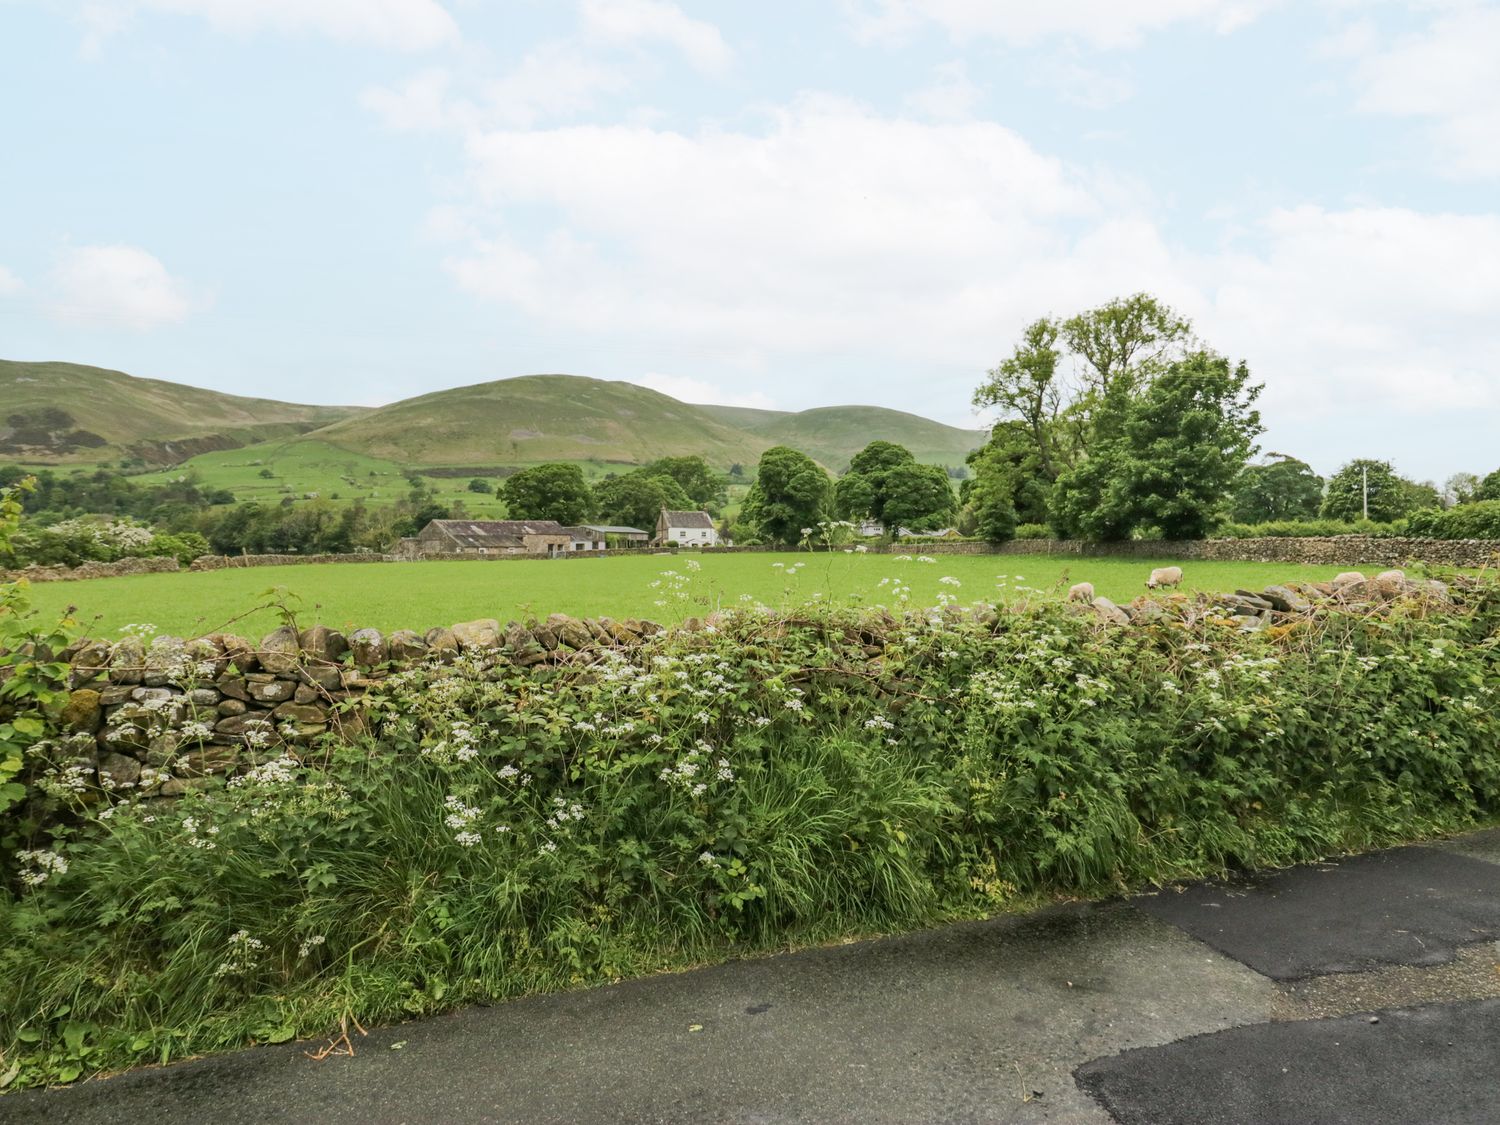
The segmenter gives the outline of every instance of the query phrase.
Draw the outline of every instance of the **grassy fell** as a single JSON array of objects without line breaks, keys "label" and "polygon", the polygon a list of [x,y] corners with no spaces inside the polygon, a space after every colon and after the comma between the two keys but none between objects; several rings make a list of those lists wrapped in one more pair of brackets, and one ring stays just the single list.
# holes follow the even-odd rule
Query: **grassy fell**
[{"label": "grassy fell", "polygon": [[221,435],[240,444],[260,440],[267,428],[284,427],[288,430],[310,430],[356,412],[361,408],[312,406],[227,394],[159,380],[144,379],[105,369],[61,362],[23,362],[0,360],[0,427],[5,417],[42,408],[58,408],[71,416],[77,428],[99,435],[108,445],[88,448],[55,459],[90,463],[109,458],[140,444]]},{"label": "grassy fell", "polygon": [[534,375],[451,389],[408,399],[325,428],[318,436],[341,447],[373,456],[415,464],[458,465],[603,459],[639,464],[666,456],[701,455],[721,471],[734,462],[753,464],[770,442],[716,420],[699,409],[635,384],[563,375]]},{"label": "grassy fell", "polygon": [[919,462],[956,466],[963,465],[967,454],[984,443],[985,431],[959,429],[913,414],[880,407],[857,405],[840,405],[786,413],[731,407],[704,407],[700,408],[766,439],[770,443],[799,449],[836,472],[842,472],[855,454],[873,440],[887,440],[907,447]]}]

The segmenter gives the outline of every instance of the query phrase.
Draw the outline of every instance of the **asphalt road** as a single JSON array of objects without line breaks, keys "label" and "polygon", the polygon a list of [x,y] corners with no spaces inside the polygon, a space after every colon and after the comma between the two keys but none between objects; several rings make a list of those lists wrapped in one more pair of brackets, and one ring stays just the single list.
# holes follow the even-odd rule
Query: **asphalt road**
[{"label": "asphalt road", "polygon": [[[1058,907],[1032,915],[747,961],[570,994],[540,997],[380,1030],[355,1040],[356,1056],[311,1061],[301,1045],[269,1047],[48,1091],[0,1097],[4,1123],[187,1123],[612,1122],[903,1122],[1318,1121],[1318,1106],[1360,1106],[1364,1125],[1411,1120],[1414,1104],[1430,1109],[1419,1121],[1463,1121],[1467,1099],[1499,1096],[1500,1006],[1473,1002],[1500,993],[1500,951],[1478,931],[1470,944],[1454,926],[1485,906],[1491,860],[1500,860],[1500,833],[1439,849],[1405,849],[1379,861],[1352,861],[1349,894],[1296,896],[1274,881],[1242,887],[1247,920],[1294,901],[1305,934],[1358,934],[1361,947],[1333,960],[1363,966],[1372,934],[1388,964],[1431,940],[1459,960],[1433,967],[1430,958],[1338,979],[1360,987],[1303,995],[1330,976],[1283,984],[1250,967],[1270,946],[1208,934],[1209,945],[1135,901]],[[1414,1074],[1432,1076],[1425,1104],[1406,1099]],[[1175,896],[1184,903],[1225,892],[1216,884]],[[1425,994],[1445,1002],[1396,1012]],[[1384,1015],[1342,1016],[1348,1003]],[[1417,937],[1391,942],[1381,926]],[[1266,940],[1282,944],[1275,926],[1262,926]]]},{"label": "asphalt road", "polygon": [[1443,1123],[1447,1125],[1494,1125],[1500,1106],[1500,1000],[1483,1000],[1296,1023],[1263,1024],[1190,1039],[1170,1046],[1130,1052],[1084,1066],[1078,1082],[1097,1096],[1124,1125],[1240,1125],[1249,1122],[1303,1122],[1324,1125],[1368,1125],[1372,1122]]}]

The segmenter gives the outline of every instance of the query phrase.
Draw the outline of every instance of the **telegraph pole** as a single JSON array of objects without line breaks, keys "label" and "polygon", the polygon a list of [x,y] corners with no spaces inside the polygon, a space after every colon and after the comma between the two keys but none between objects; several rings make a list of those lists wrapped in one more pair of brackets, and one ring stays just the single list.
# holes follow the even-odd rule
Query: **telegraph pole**
[{"label": "telegraph pole", "polygon": [[1368,522],[1369,518],[1368,505],[1368,466],[1362,466],[1362,509],[1364,521]]}]

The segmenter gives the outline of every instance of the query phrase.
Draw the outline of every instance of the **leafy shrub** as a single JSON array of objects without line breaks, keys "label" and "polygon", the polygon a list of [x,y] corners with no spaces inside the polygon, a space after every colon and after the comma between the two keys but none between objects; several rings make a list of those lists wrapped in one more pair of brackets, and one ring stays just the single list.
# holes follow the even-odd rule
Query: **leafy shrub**
[{"label": "leafy shrub", "polygon": [[[16,851],[37,827],[26,818],[26,805],[38,772],[31,751],[49,732],[57,708],[67,699],[64,687],[68,667],[50,658],[68,643],[67,629],[73,624],[69,618],[41,623],[28,605],[26,581],[0,583],[0,880],[9,883]],[[0,549],[15,535],[21,517],[20,496],[32,485],[29,479],[12,488],[0,488]]]},{"label": "leafy shrub", "polygon": [[1045,524],[1030,523],[1017,526],[1014,535],[1014,539],[1025,540],[1044,540],[1053,538],[1052,530]]},{"label": "leafy shrub", "polygon": [[1406,520],[1383,523],[1372,521],[1348,521],[1322,519],[1278,521],[1255,524],[1229,524],[1222,527],[1214,537],[1223,539],[1312,537],[1321,538],[1354,535],[1380,537],[1399,537],[1408,533]]},{"label": "leafy shrub", "polygon": [[344,1015],[383,1022],[454,1005],[609,980],[750,950],[982,915],[1044,895],[1096,894],[1234,867],[1277,865],[1464,827],[1500,809],[1499,584],[1473,582],[1450,611],[1410,604],[1383,614],[1340,610],[1247,636],[1212,621],[1110,630],[1054,601],[997,612],[862,616],[852,611],[737,612],[591,663],[524,669],[477,654],[396,674],[364,699],[375,738],[268,761],[243,776],[172,802],[128,800],[128,792],[69,791],[81,831],[25,858],[17,900],[0,914],[0,1041],[24,1083],[73,1078],[107,1067],[328,1030]]},{"label": "leafy shrub", "polygon": [[1445,510],[1429,510],[1415,513],[1408,522],[1408,533],[1415,536],[1443,539],[1465,539],[1500,540],[1500,500],[1480,500]]}]

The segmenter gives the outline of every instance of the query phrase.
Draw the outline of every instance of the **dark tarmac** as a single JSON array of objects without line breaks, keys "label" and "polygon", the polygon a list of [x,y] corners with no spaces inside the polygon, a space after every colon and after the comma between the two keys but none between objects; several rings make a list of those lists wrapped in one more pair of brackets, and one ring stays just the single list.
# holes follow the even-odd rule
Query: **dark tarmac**
[{"label": "dark tarmac", "polygon": [[1054,907],[1035,914],[759,959],[468,1011],[355,1036],[356,1056],[308,1060],[304,1044],[261,1048],[52,1090],[0,1097],[0,1121],[9,1125],[237,1123],[596,1122],[1135,1122],[1494,1121],[1500,1112],[1500,948],[1494,941],[1500,888],[1500,831],[1428,848],[1406,849],[1278,874],[1243,885],[1206,884],[1122,902]]},{"label": "dark tarmac", "polygon": [[1284,981],[1325,974],[1358,972],[1384,965],[1440,965],[1452,960],[1459,946],[1500,937],[1500,866],[1467,856],[1420,846],[1356,856],[1342,861],[1288,869],[1242,881],[1200,883],[1135,899],[1133,904],[1273,979]]}]

